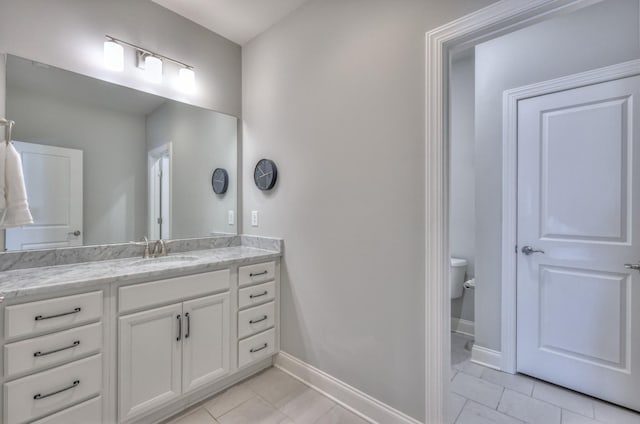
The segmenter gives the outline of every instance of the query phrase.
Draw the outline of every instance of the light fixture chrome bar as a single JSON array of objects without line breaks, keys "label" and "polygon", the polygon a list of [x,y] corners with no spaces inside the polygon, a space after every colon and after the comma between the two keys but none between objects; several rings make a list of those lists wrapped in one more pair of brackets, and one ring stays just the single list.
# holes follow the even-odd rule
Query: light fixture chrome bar
[{"label": "light fixture chrome bar", "polygon": [[131,43],[125,41],[108,35],[104,35],[108,40],[128,46],[146,54],[154,56],[171,62],[184,67],[188,69],[194,69],[194,67],[185,63],[166,56],[152,51]]}]

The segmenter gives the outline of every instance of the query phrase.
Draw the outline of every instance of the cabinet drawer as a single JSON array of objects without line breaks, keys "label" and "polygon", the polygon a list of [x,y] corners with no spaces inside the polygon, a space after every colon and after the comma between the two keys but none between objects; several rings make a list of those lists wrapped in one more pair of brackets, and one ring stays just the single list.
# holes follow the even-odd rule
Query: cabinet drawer
[{"label": "cabinet drawer", "polygon": [[259,306],[239,312],[238,317],[238,338],[240,339],[251,335],[272,327],[274,326],[275,318],[275,302],[271,302],[264,305]]},{"label": "cabinet drawer", "polygon": [[239,285],[240,287],[254,283],[258,283],[274,279],[275,273],[275,261],[270,262],[239,267]]},{"label": "cabinet drawer", "polygon": [[99,354],[94,356],[4,384],[4,405],[6,424],[19,424],[64,408],[77,402],[100,393],[102,386],[102,356]]},{"label": "cabinet drawer", "polygon": [[174,278],[159,281],[128,286],[119,289],[119,312],[122,312],[154,306],[166,303],[172,303],[184,299],[201,296],[224,290],[228,290],[230,283],[230,271],[227,269],[217,271]]},{"label": "cabinet drawer", "polygon": [[5,377],[25,372],[29,372],[70,360],[85,355],[99,351],[102,346],[102,323],[96,323],[68,330],[5,345],[4,350],[4,361]]},{"label": "cabinet drawer", "polygon": [[42,419],[34,422],[32,424],[102,424],[102,400],[101,395],[97,397]]},{"label": "cabinet drawer", "polygon": [[248,306],[256,305],[273,300],[275,297],[275,282],[272,281],[267,283],[245,288],[239,290],[239,310]]},{"label": "cabinet drawer", "polygon": [[47,331],[51,331],[100,319],[103,312],[102,291],[88,293],[11,306],[5,308],[5,338],[9,339]]},{"label": "cabinet drawer", "polygon": [[255,361],[266,358],[273,354],[275,351],[275,329],[271,329],[264,332],[246,339],[239,342],[238,347],[238,367],[241,368]]}]

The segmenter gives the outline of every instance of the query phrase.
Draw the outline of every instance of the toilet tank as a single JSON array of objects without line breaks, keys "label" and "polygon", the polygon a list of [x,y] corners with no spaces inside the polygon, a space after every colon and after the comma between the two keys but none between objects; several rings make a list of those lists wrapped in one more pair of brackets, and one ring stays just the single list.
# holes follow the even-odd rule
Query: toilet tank
[{"label": "toilet tank", "polygon": [[465,279],[467,266],[467,262],[465,259],[455,258],[451,257],[450,260],[450,295],[451,299],[455,299],[461,297],[463,293],[463,287]]}]

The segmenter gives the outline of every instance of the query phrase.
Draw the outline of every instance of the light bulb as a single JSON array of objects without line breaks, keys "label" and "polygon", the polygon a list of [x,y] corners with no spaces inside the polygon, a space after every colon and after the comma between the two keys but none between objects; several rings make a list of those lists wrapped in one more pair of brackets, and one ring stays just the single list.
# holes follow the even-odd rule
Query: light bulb
[{"label": "light bulb", "polygon": [[148,54],[145,58],[145,73],[148,80],[154,83],[161,83],[162,79],[163,64],[161,59],[157,57]]},{"label": "light bulb", "polygon": [[124,53],[122,45],[112,40],[104,41],[104,63],[107,68],[115,71],[122,72],[124,68]]},{"label": "light bulb", "polygon": [[192,93],[195,89],[195,73],[193,69],[184,67],[179,70],[178,85],[179,89],[187,93]]}]

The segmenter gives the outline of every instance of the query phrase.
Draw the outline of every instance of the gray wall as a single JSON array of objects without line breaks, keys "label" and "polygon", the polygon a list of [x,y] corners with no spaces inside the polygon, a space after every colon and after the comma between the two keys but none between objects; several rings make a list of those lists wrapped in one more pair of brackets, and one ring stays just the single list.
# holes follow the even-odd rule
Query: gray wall
[{"label": "gray wall", "polygon": [[[450,161],[450,244],[451,256],[468,260],[467,279],[474,277],[475,257],[475,201],[475,168],[474,164],[475,146],[475,60],[472,48],[471,50],[452,62],[450,77],[451,130]],[[462,297],[451,301],[451,316],[474,322],[474,290],[464,290]]]},{"label": "gray wall", "polygon": [[[244,228],[246,233],[284,237],[286,244],[282,280],[282,346],[283,350],[390,405],[421,420],[424,416],[424,171],[424,118],[425,32],[490,3],[476,0],[313,0],[243,47],[243,127]],[[252,174],[256,161],[263,157],[274,159],[279,168],[279,181],[272,193],[264,193],[254,187]],[[250,227],[251,210],[260,210],[260,228]]]},{"label": "gray wall", "polygon": [[146,216],[147,212],[147,187],[146,164],[145,115],[136,115],[50,95],[46,95],[8,85],[6,95],[7,114],[18,123],[14,129],[13,136],[14,140],[83,150],[83,222],[84,244],[120,243],[138,239],[147,232]]},{"label": "gray wall", "polygon": [[[237,223],[228,226],[227,215],[228,210],[236,211],[237,191],[237,118],[174,102],[167,102],[147,117],[147,149],[151,150],[168,142],[172,142],[172,162],[171,177],[172,181],[171,238],[181,238],[200,237],[214,233],[236,233]],[[227,194],[217,195],[212,191],[211,178],[213,170],[218,167],[227,169],[229,176],[229,184]]]},{"label": "gray wall", "polygon": [[[9,53],[108,81],[237,116],[241,114],[241,50],[240,46],[211,32],[206,29],[147,0],[30,0],[26,1],[0,0],[0,15],[3,19],[0,29],[0,52]],[[106,34],[113,36],[187,63],[195,67],[197,90],[193,95],[181,94],[168,79],[176,77],[178,69],[175,65],[166,64],[165,81],[161,85],[145,82],[142,71],[135,68],[133,50],[125,49],[125,71],[121,73],[109,71],[103,66],[103,44]]]},{"label": "gray wall", "polygon": [[640,57],[639,12],[639,0],[608,0],[601,3],[569,15],[556,18],[480,45],[476,49],[476,169],[477,173],[476,198],[477,223],[476,238],[476,344],[496,350],[501,348],[501,227],[501,215],[502,101],[503,91],[525,85],[638,58]]}]

